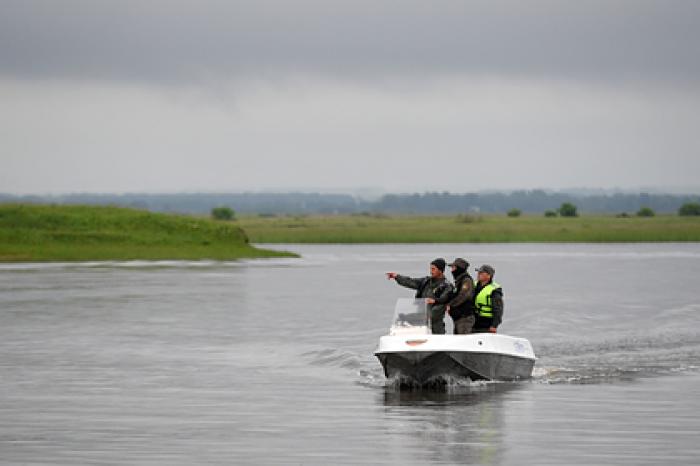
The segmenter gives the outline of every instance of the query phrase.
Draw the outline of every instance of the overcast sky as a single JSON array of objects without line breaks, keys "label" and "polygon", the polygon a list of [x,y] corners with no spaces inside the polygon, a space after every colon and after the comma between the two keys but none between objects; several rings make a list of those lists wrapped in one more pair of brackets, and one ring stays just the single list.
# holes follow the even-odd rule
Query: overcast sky
[{"label": "overcast sky", "polygon": [[556,1],[361,0],[141,1],[0,0],[0,192],[22,193],[307,190],[344,191],[367,188],[388,192],[589,187],[700,192],[700,1],[588,0]]}]

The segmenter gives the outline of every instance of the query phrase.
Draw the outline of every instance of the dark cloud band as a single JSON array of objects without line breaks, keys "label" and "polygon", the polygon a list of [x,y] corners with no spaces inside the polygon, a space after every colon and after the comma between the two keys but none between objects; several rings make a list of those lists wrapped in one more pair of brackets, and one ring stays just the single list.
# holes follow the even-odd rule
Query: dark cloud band
[{"label": "dark cloud band", "polygon": [[36,79],[60,77],[182,82],[207,78],[258,77],[300,72],[327,74],[361,78],[378,74],[401,76],[462,73],[606,79],[622,78],[700,81],[700,1],[600,1],[572,2],[550,1],[395,1],[357,0],[340,2],[325,1],[116,1],[112,2],[5,0],[0,7],[0,75]]}]

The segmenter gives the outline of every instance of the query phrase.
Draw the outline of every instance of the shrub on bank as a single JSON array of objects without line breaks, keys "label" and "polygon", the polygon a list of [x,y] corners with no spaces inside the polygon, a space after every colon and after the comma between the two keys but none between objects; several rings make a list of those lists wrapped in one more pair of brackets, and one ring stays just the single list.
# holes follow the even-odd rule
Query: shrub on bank
[{"label": "shrub on bank", "polygon": [[521,214],[521,210],[516,208],[515,208],[508,210],[507,215],[509,217],[519,217]]},{"label": "shrub on bank", "polygon": [[213,219],[219,220],[230,221],[235,220],[235,213],[232,209],[228,207],[223,206],[221,207],[216,207],[211,210],[211,215]]},{"label": "shrub on bank", "polygon": [[577,208],[574,204],[570,203],[567,202],[562,204],[559,209],[559,215],[563,217],[577,217],[578,215]]},{"label": "shrub on bank", "polygon": [[639,217],[651,217],[655,216],[655,213],[651,208],[647,207],[643,207],[635,214]]},{"label": "shrub on bank", "polygon": [[679,209],[679,215],[684,216],[700,216],[700,203],[694,202],[689,202],[682,205]]}]

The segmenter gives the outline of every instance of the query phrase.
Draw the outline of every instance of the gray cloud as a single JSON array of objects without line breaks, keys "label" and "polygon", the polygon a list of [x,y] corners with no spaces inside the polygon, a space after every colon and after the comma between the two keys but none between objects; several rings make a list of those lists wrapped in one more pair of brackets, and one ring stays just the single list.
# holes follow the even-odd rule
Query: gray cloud
[{"label": "gray cloud", "polygon": [[312,73],[359,79],[379,75],[411,77],[429,74],[480,74],[594,80],[656,80],[698,83],[700,72],[700,2],[692,0],[652,1],[637,0],[543,1],[418,1],[414,0],[292,1],[153,1],[127,0],[106,2],[90,0],[70,1],[3,0],[0,10],[0,74],[12,78],[51,78],[128,80],[153,82],[194,82],[210,79],[260,78],[292,73]]},{"label": "gray cloud", "polygon": [[[697,132],[700,122],[700,4],[697,0],[467,1],[450,0],[254,1],[72,1],[0,0],[0,192],[240,190],[374,186],[390,191],[592,187],[696,186],[700,163]],[[488,177],[473,168],[489,163]]]},{"label": "gray cloud", "polygon": [[490,189],[593,187],[696,186],[700,163],[697,134],[700,123],[700,96],[644,88],[610,89],[534,80],[522,82],[454,79],[410,92],[390,92],[366,86],[343,86],[334,81],[308,81],[290,86],[256,86],[239,93],[233,105],[181,87],[126,86],[120,83],[0,82],[0,192],[243,190],[374,186],[389,191],[451,190],[457,192]]}]

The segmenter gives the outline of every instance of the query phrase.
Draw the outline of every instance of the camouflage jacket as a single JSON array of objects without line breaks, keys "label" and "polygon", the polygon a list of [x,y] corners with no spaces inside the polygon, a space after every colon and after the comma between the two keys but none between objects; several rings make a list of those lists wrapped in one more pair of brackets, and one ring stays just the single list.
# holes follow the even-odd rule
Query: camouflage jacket
[{"label": "camouflage jacket", "polygon": [[421,278],[413,278],[401,275],[395,277],[397,283],[402,286],[416,290],[415,298],[432,298],[436,300],[435,304],[429,306],[431,312],[431,316],[435,316],[444,313],[446,305],[449,301],[453,293],[453,289],[451,284],[446,278],[436,279],[429,276]]},{"label": "camouflage jacket", "polygon": [[450,309],[450,315],[455,321],[463,317],[467,317],[474,314],[474,283],[472,278],[467,271],[456,277],[454,288],[455,290],[449,303]]}]

